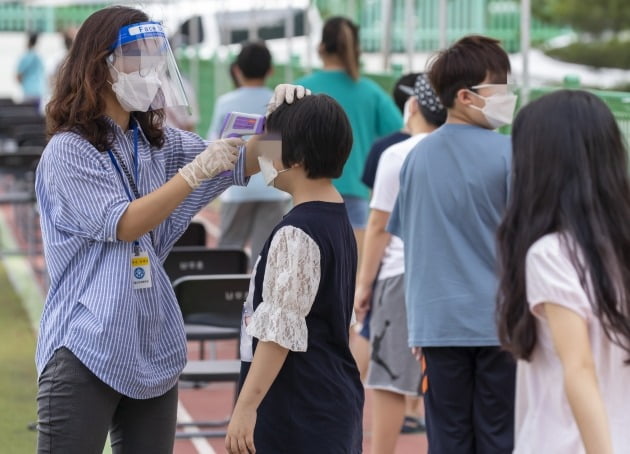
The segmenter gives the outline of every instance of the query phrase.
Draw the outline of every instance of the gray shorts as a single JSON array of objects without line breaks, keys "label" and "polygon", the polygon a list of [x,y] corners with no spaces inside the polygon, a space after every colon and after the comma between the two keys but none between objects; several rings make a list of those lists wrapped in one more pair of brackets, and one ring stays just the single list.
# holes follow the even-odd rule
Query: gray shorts
[{"label": "gray shorts", "polygon": [[404,292],[404,277],[403,274],[380,280],[375,284],[372,302],[372,314],[370,322],[370,334],[371,354],[366,383],[367,388],[379,389],[406,395],[418,395],[421,378],[421,371],[420,364],[412,354],[408,342],[408,333]]}]

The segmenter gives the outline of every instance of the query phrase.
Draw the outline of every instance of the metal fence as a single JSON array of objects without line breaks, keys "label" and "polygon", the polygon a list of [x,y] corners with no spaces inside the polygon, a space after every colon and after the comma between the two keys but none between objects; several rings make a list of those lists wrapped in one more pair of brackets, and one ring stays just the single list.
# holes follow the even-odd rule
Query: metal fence
[{"label": "metal fence", "polygon": [[59,31],[72,26],[79,26],[91,13],[113,3],[102,2],[104,3],[93,3],[82,5],[54,6],[39,6],[26,3],[4,3],[0,4],[0,31],[26,31],[49,32]]},{"label": "metal fence", "polygon": [[[447,42],[452,42],[465,35],[474,33],[488,35],[500,40],[508,52],[517,52],[520,48],[520,1],[510,0],[447,0],[446,5]],[[363,50],[370,52],[381,51],[381,39],[384,28],[383,0],[375,0],[338,2],[338,0],[316,0],[322,15],[345,15],[355,20],[361,26],[361,43]],[[416,51],[431,51],[439,48],[439,0],[413,0],[413,46]],[[393,52],[405,52],[407,39],[405,25],[407,18],[405,12],[405,0],[391,0],[392,9],[391,46]],[[533,18],[531,25],[531,37],[533,42],[542,42],[554,37],[569,33],[570,29],[550,25]]]},{"label": "metal fence", "polygon": [[[612,112],[615,117],[628,145],[630,146],[630,92],[621,92],[598,90],[593,90],[589,89],[588,91],[596,95],[605,102]],[[530,90],[530,99],[532,100],[563,87],[538,87]],[[574,86],[570,86],[566,88],[579,88]]]},{"label": "metal fence", "polygon": [[[485,34],[501,40],[505,48],[510,52],[518,52],[520,41],[520,1],[512,0],[447,0],[447,41],[451,42],[466,34],[475,33]],[[39,6],[26,3],[0,3],[0,31],[18,31],[31,30],[45,32],[51,32],[78,25],[93,12],[112,3],[105,2],[62,6]],[[380,51],[383,28],[383,0],[314,0],[324,17],[337,14],[349,16],[359,23],[361,30],[361,45],[366,52]],[[413,19],[414,27],[413,46],[416,51],[431,51],[439,48],[439,0],[413,0]],[[394,52],[404,52],[407,39],[405,33],[405,0],[390,0],[392,7],[391,45]],[[532,42],[540,42],[566,33],[571,30],[542,23],[534,18],[531,27]]]},{"label": "metal fence", "polygon": [[[230,59],[199,60],[199,74],[198,97],[200,108],[200,121],[198,131],[204,136],[211,120],[214,101],[218,96],[233,89],[229,74],[229,67]],[[630,92],[620,92],[596,90],[589,90],[598,96],[606,103],[613,113],[628,143],[630,144]],[[294,59],[290,65],[275,65],[274,73],[267,82],[268,86],[272,87],[279,83],[289,82],[298,78],[305,74],[305,68],[299,64],[299,60]],[[402,73],[402,67],[394,65],[389,73],[365,73],[364,75],[373,80],[383,88],[386,92],[391,93],[396,81]],[[552,87],[531,87],[528,99],[532,100],[550,92],[562,88],[580,88],[573,85]],[[191,65],[189,59],[179,59],[180,66],[184,75]]]}]

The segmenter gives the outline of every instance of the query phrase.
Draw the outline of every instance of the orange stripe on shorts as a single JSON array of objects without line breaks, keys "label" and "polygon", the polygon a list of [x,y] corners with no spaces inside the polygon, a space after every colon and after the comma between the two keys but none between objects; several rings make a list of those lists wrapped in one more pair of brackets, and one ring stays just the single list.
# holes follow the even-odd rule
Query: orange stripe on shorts
[{"label": "orange stripe on shorts", "polygon": [[426,372],[426,362],[425,357],[426,356],[422,355],[421,360],[422,377],[421,384],[421,390],[422,394],[425,394],[428,390],[428,376]]}]

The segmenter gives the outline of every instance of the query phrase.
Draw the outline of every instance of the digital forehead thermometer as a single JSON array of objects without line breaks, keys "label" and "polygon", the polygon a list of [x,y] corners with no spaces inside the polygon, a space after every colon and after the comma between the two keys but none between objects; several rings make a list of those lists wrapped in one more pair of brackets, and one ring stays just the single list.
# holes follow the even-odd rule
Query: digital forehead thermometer
[{"label": "digital forehead thermometer", "polygon": [[[234,137],[250,136],[264,133],[265,116],[257,114],[250,114],[238,112],[231,112],[226,115],[220,133],[220,139]],[[220,175],[226,175],[233,172],[228,170],[221,173]]]},{"label": "digital forehead thermometer", "polygon": [[251,114],[236,112],[232,112],[227,114],[224,120],[220,135],[221,138],[238,137],[260,134],[264,133],[265,120],[265,116],[257,114]]}]

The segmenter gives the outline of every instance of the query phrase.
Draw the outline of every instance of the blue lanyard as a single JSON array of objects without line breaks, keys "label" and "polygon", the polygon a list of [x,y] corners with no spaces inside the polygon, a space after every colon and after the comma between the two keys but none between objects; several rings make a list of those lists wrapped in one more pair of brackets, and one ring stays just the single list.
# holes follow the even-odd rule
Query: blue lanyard
[{"label": "blue lanyard", "polygon": [[[128,175],[128,183],[136,198],[140,198],[140,195],[137,186],[139,180],[138,173],[138,129],[135,121],[132,126],[134,133],[133,132],[134,140],[133,169],[134,175],[134,180],[130,180],[132,176]],[[125,183],[125,176],[120,166],[125,164],[121,161],[120,165],[111,149],[107,152],[113,165],[120,177],[130,202],[134,200],[130,191],[130,190]],[[133,242],[134,248],[134,253],[139,256],[140,250],[140,245],[138,240]],[[151,231],[151,240],[153,241],[153,236]]]},{"label": "blue lanyard", "polygon": [[[132,127],[134,132],[134,144],[133,165],[134,177],[135,185],[133,181],[128,181],[129,185],[132,190],[136,189],[135,194],[136,198],[140,197],[139,193],[137,193],[137,189],[134,186],[138,184],[139,179],[138,172],[138,129],[136,124],[134,123]],[[117,160],[114,154],[111,150],[108,150],[108,153],[114,167],[122,180],[125,191],[127,194],[130,202],[132,202],[133,198],[129,189],[125,183],[125,177]]]}]

